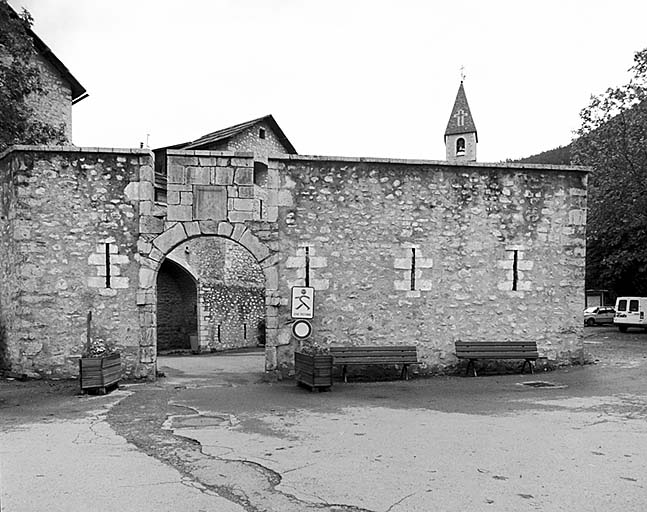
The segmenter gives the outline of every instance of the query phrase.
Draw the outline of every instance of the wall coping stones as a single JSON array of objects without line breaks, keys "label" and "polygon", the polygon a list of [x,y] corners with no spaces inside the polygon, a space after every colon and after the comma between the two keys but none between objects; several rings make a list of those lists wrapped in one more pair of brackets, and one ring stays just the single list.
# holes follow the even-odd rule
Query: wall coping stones
[{"label": "wall coping stones", "polygon": [[253,152],[244,152],[222,151],[196,150],[176,150],[166,149],[166,156],[204,156],[208,157],[211,156],[247,158],[252,158],[255,156]]},{"label": "wall coping stones", "polygon": [[[269,156],[269,160],[285,161],[294,161],[366,163],[409,165],[429,165],[456,168],[464,167],[506,169],[536,170],[580,172],[587,173],[591,172],[592,168],[588,166],[573,166],[546,164],[536,164],[505,162],[488,163],[484,162],[450,162],[442,160],[404,159],[391,158],[300,155],[276,154]],[[105,153],[146,155],[153,156],[151,149],[129,148],[112,148],[42,145],[16,145],[8,148],[0,154],[0,160],[14,152],[47,152],[70,153]],[[252,158],[256,155],[252,152],[212,151],[194,150],[166,150],[167,156],[213,156],[247,158]]]},{"label": "wall coping stones", "polygon": [[153,153],[150,149],[128,148],[112,148],[90,147],[65,146],[45,145],[15,145],[8,148],[0,154],[0,160],[4,158],[11,153],[16,152],[43,152],[66,153],[101,153],[128,154],[147,155],[153,157]]},{"label": "wall coping stones", "polygon": [[304,162],[321,162],[370,163],[386,164],[409,165],[422,165],[458,168],[464,167],[508,169],[538,170],[580,172],[588,173],[592,171],[592,168],[588,166],[573,166],[546,164],[536,164],[505,162],[488,163],[482,162],[451,162],[440,160],[405,159],[362,157],[314,156],[315,155],[281,155],[270,156],[270,160]]}]

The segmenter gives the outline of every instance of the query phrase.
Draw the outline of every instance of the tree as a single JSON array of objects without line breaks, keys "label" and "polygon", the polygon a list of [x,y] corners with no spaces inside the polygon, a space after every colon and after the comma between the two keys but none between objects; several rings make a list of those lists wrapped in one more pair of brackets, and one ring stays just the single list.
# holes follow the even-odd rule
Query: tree
[{"label": "tree", "polygon": [[592,289],[608,289],[617,295],[647,295],[647,48],[635,54],[629,82],[592,97],[590,104],[580,112],[582,123],[573,146],[573,163],[587,165],[593,168],[588,184],[588,202],[586,288]]},{"label": "tree", "polygon": [[63,143],[65,139],[64,126],[51,126],[34,118],[34,111],[29,102],[30,95],[43,93],[40,69],[35,59],[36,52],[31,34],[32,16],[25,10],[19,15],[9,6],[6,0],[0,0],[0,152],[15,144],[34,144]]}]

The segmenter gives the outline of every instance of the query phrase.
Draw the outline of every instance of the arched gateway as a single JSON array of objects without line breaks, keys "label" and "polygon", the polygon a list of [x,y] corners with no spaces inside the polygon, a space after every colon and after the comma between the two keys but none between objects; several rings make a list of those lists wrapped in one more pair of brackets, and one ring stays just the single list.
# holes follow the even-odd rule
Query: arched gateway
[{"label": "arched gateway", "polygon": [[277,319],[279,303],[279,254],[255,233],[261,231],[267,240],[275,236],[278,211],[278,180],[271,179],[272,173],[265,173],[262,180],[255,179],[253,154],[245,153],[167,151],[164,162],[166,167],[166,201],[163,205],[154,201],[158,187],[152,167],[145,166],[140,169],[139,182],[131,187],[130,195],[139,198],[140,212],[138,250],[139,255],[138,304],[140,337],[139,356],[140,374],[155,375],[157,355],[157,279],[161,264],[176,247],[198,237],[220,237],[236,243],[248,251],[262,270],[264,279],[266,370],[276,370]]},{"label": "arched gateway", "polygon": [[[243,224],[232,224],[226,221],[220,222],[216,226],[210,224],[201,228],[200,222],[178,222],[152,240],[150,251],[146,254],[141,254],[138,302],[141,335],[140,340],[140,363],[154,368],[157,357],[157,310],[158,306],[157,293],[157,277],[160,267],[166,256],[172,252],[174,248],[192,239],[203,236],[218,236],[238,243],[251,253],[262,269],[265,277],[265,325],[272,325],[271,318],[276,318],[278,311],[278,302],[274,301],[277,290],[278,277],[277,260],[267,246],[263,243]],[[274,343],[275,330],[270,328],[266,334],[266,350],[271,353]],[[274,369],[271,363],[273,357],[266,357],[266,370]]]}]

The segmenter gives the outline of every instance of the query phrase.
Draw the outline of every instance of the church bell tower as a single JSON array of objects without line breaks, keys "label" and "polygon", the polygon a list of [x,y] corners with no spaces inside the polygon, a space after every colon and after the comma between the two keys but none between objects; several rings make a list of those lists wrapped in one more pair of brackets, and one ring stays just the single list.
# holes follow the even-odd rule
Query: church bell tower
[{"label": "church bell tower", "polygon": [[445,133],[446,157],[446,161],[457,162],[463,161],[472,162],[476,162],[476,146],[478,141],[477,132],[470,110],[467,100],[463,84],[463,79],[461,81],[456,98],[447,126]]}]

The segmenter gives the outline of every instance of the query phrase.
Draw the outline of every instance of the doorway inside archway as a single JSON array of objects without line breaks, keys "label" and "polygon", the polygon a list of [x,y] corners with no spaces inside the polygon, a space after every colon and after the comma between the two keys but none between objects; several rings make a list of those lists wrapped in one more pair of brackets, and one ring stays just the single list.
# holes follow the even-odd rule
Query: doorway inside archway
[{"label": "doorway inside archway", "polygon": [[181,265],[172,260],[167,258],[163,262],[159,270],[157,280],[157,295],[158,299],[157,316],[157,352],[162,354],[177,351],[187,351],[191,349],[191,341],[196,342],[198,332],[197,309],[198,291],[196,279]]}]

